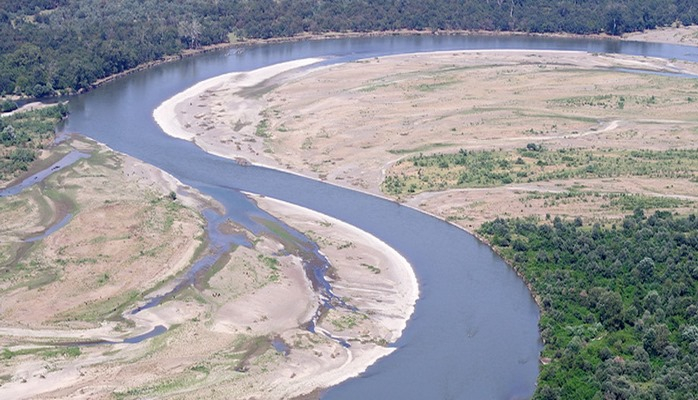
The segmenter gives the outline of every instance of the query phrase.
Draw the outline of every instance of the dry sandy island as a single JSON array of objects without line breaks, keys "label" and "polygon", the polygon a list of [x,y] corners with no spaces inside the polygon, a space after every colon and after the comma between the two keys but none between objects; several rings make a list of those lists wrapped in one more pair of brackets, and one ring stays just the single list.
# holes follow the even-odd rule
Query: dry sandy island
[{"label": "dry sandy island", "polygon": [[[341,220],[283,201],[267,197],[253,196],[260,207],[287,222],[295,228],[316,238],[323,252],[330,260],[347,258],[336,272],[338,277],[333,289],[336,295],[353,299],[352,303],[364,312],[368,311],[374,316],[391,332],[385,339],[390,343],[398,339],[414,309],[414,305],[419,295],[418,281],[414,272],[407,260],[394,249],[376,237]],[[367,293],[380,290],[347,286],[351,283],[359,283],[363,286],[372,286],[371,281],[382,281],[392,284],[394,290],[388,290],[380,295],[387,304],[374,309],[368,309],[357,299],[370,297]],[[344,242],[338,246],[328,246],[328,234]],[[370,307],[378,307],[375,303]],[[365,274],[366,269],[371,273]]]},{"label": "dry sandy island", "polygon": [[[60,145],[58,153],[68,147],[87,153],[90,157],[50,176],[43,183],[1,200],[0,253],[10,258],[2,258],[3,272],[0,288],[0,341],[6,360],[0,368],[0,398],[27,398],[81,382],[79,369],[110,360],[89,347],[84,348],[84,357],[61,359],[62,350],[54,343],[105,340],[118,342],[126,336],[142,334],[161,322],[155,317],[131,324],[124,321],[108,320],[127,299],[171,279],[187,267],[201,242],[203,219],[195,210],[181,205],[186,204],[196,209],[215,206],[210,199],[193,191],[168,174],[138,160],[111,151],[104,146],[88,140],[73,139]],[[33,232],[42,232],[57,219],[51,215],[66,209],[74,215],[65,226],[35,244],[22,241]],[[180,204],[164,198],[169,191],[177,192]],[[181,322],[175,318],[169,318],[165,326]],[[17,226],[12,220],[24,221],[25,226]]]},{"label": "dry sandy island", "polygon": [[[289,70],[293,65],[283,64],[216,81],[215,90],[209,85],[198,91],[191,89],[176,97],[177,105],[168,99],[155,115],[156,120],[167,133],[180,137],[195,137],[194,141],[210,151],[234,159],[243,159],[257,164],[270,165],[356,189],[378,194],[386,172],[397,160],[421,152],[467,149],[509,149],[519,147],[531,141],[545,141],[555,146],[589,147],[603,145],[598,138],[606,133],[625,147],[653,148],[681,146],[694,127],[690,114],[691,104],[664,104],[657,110],[627,106],[622,112],[614,107],[566,107],[565,99],[585,96],[592,100],[607,97],[633,96],[635,102],[642,101],[633,90],[640,87],[649,100],[655,85],[653,76],[615,72],[612,67],[665,72],[698,72],[697,66],[653,58],[573,52],[512,50],[508,51],[458,51],[401,55],[318,68],[298,75],[282,75],[265,83],[261,80]],[[668,87],[677,99],[694,99],[688,87],[678,91]],[[640,141],[633,132],[648,131]]]},{"label": "dry sandy island", "polygon": [[[286,397],[304,394],[316,388],[325,388],[339,383],[362,372],[379,358],[391,353],[396,348],[383,346],[397,340],[414,310],[419,291],[416,277],[408,261],[389,246],[375,237],[353,226],[331,217],[285,202],[265,197],[253,196],[259,206],[307,235],[316,242],[333,266],[335,276],[332,282],[334,293],[359,309],[359,313],[334,309],[318,324],[318,331],[325,331],[352,344],[350,348],[343,348],[333,343],[332,362],[322,371],[302,368],[305,360],[298,363],[299,370],[288,369],[288,374],[279,373],[274,384],[279,386],[273,393],[268,393],[268,398]],[[294,380],[289,381],[286,376],[296,373]],[[287,332],[283,337],[291,336]],[[310,365],[317,364],[311,360]],[[292,349],[291,354],[297,351]]]}]

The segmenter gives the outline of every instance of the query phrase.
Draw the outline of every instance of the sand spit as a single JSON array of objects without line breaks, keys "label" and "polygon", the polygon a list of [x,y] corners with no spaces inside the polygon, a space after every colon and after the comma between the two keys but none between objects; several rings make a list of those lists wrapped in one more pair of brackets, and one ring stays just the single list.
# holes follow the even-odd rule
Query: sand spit
[{"label": "sand spit", "polygon": [[[419,295],[419,290],[417,278],[408,261],[394,249],[376,237],[341,220],[283,201],[267,197],[251,195],[260,207],[283,220],[302,232],[308,233],[310,237],[316,239],[324,254],[331,260],[341,260],[341,264],[335,267],[338,277],[333,284],[333,289],[338,296],[354,299],[351,303],[364,312],[370,312],[371,317],[387,328],[391,335],[385,338],[387,342],[393,342],[399,338],[414,310],[414,305]],[[371,301],[371,297],[390,301],[390,304],[376,304]],[[378,289],[385,284],[392,286],[391,290]],[[333,238],[344,242],[332,243]],[[366,304],[357,299],[364,299]]]},{"label": "sand spit", "polygon": [[153,111],[153,118],[168,135],[193,142],[209,153],[232,159],[242,158],[246,161],[261,164],[274,163],[272,159],[264,155],[262,139],[265,137],[263,123],[263,103],[259,97],[263,92],[259,92],[261,85],[281,75],[294,71],[296,77],[300,73],[299,69],[323,61],[318,58],[309,58],[277,64],[248,72],[236,72],[222,75],[200,82],[170,98],[165,101]]},{"label": "sand spit", "polygon": [[[322,337],[320,348],[312,351],[291,344],[291,350],[286,362],[270,381],[271,390],[265,394],[265,398],[287,398],[306,394],[318,388],[326,388],[358,375],[379,358],[391,353],[395,348],[385,346],[399,338],[414,308],[419,292],[416,276],[406,259],[379,239],[353,226],[336,219],[296,205],[266,197],[251,195],[259,206],[310,237],[315,241],[332,264],[336,276],[332,283],[335,294],[357,307],[359,312],[332,310],[318,325],[318,331],[325,331],[352,344],[350,348],[344,348],[335,342]],[[282,333],[281,337],[293,344],[291,337],[308,334],[296,325],[293,329]],[[270,293],[271,297],[262,302],[270,303],[270,298],[280,298]]]},{"label": "sand spit", "polygon": [[661,27],[641,32],[628,33],[623,35],[624,40],[648,42],[652,42],[676,44],[683,45],[698,46],[698,25],[690,25],[692,26],[672,27]]}]

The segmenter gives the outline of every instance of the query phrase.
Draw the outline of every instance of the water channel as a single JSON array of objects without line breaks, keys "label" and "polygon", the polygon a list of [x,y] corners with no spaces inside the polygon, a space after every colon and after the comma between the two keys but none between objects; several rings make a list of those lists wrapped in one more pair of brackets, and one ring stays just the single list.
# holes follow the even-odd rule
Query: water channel
[{"label": "water channel", "polygon": [[343,220],[375,235],[404,255],[414,268],[420,283],[420,299],[395,352],[380,360],[359,377],[332,388],[322,396],[327,399],[390,398],[413,399],[506,399],[530,397],[535,389],[541,345],[537,328],[539,311],[524,284],[508,266],[487,247],[465,232],[449,224],[393,202],[282,172],[258,167],[242,167],[231,161],[207,154],[191,143],[171,138],[162,133],[151,116],[152,110],[169,97],[202,80],[228,72],[249,70],[305,57],[328,57],[328,62],[341,62],[382,55],[428,51],[474,49],[519,49],[570,50],[617,53],[698,61],[698,50],[691,47],[629,42],[532,37],[474,36],[391,36],[387,37],[327,40],[253,46],[200,55],[133,74],[70,100],[71,115],[63,131],[81,133],[163,169],[182,181],[219,200],[237,220],[249,219],[259,211],[240,191],[256,193],[291,202]]}]

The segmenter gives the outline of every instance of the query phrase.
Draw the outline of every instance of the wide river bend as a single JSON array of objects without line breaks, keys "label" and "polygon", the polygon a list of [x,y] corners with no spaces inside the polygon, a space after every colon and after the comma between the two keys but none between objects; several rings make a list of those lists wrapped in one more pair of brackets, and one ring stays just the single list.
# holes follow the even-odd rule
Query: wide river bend
[{"label": "wide river bend", "polygon": [[162,65],[127,76],[70,100],[71,115],[62,131],[81,133],[165,170],[184,182],[217,199],[231,212],[243,219],[258,212],[255,207],[240,191],[262,194],[300,205],[345,221],[375,235],[405,256],[414,268],[420,283],[420,297],[414,313],[397,345],[399,349],[376,363],[360,376],[328,390],[322,397],[329,399],[499,399],[528,398],[534,393],[541,345],[537,326],[539,311],[525,285],[507,265],[487,247],[459,228],[414,210],[383,199],[283,172],[257,167],[242,167],[231,161],[207,154],[193,144],[164,135],[152,119],[152,111],[164,100],[202,80],[228,72],[250,70],[290,60],[311,57],[327,57],[330,63],[391,54],[447,50],[488,49],[570,50],[617,53],[698,61],[698,51],[693,47],[631,42],[513,36],[472,36],[396,36],[310,41],[253,46],[205,54]]}]

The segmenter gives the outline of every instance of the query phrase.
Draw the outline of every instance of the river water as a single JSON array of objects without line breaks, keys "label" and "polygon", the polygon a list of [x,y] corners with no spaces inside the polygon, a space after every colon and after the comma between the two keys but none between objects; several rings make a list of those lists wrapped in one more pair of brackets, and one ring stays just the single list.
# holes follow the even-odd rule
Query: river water
[{"label": "river water", "polygon": [[305,57],[329,57],[328,62],[340,62],[383,55],[428,51],[474,49],[518,49],[571,50],[618,53],[698,61],[698,50],[690,47],[628,42],[531,37],[475,36],[392,36],[386,37],[327,40],[253,46],[201,55],[136,73],[71,99],[69,106],[71,113],[63,132],[77,132],[105,143],[114,149],[132,155],[167,171],[184,182],[217,199],[232,213],[244,219],[259,212],[240,190],[274,197],[333,216],[374,234],[405,256],[414,268],[420,283],[420,299],[402,337],[396,344],[398,350],[374,364],[362,375],[328,390],[322,397],[329,399],[506,399],[530,397],[535,389],[541,345],[537,326],[539,311],[525,285],[507,265],[487,247],[465,232],[449,224],[393,202],[278,171],[255,167],[242,167],[231,161],[207,154],[191,143],[171,138],[163,134],[151,116],[152,110],[164,100],[199,81],[228,72],[249,70]]}]

